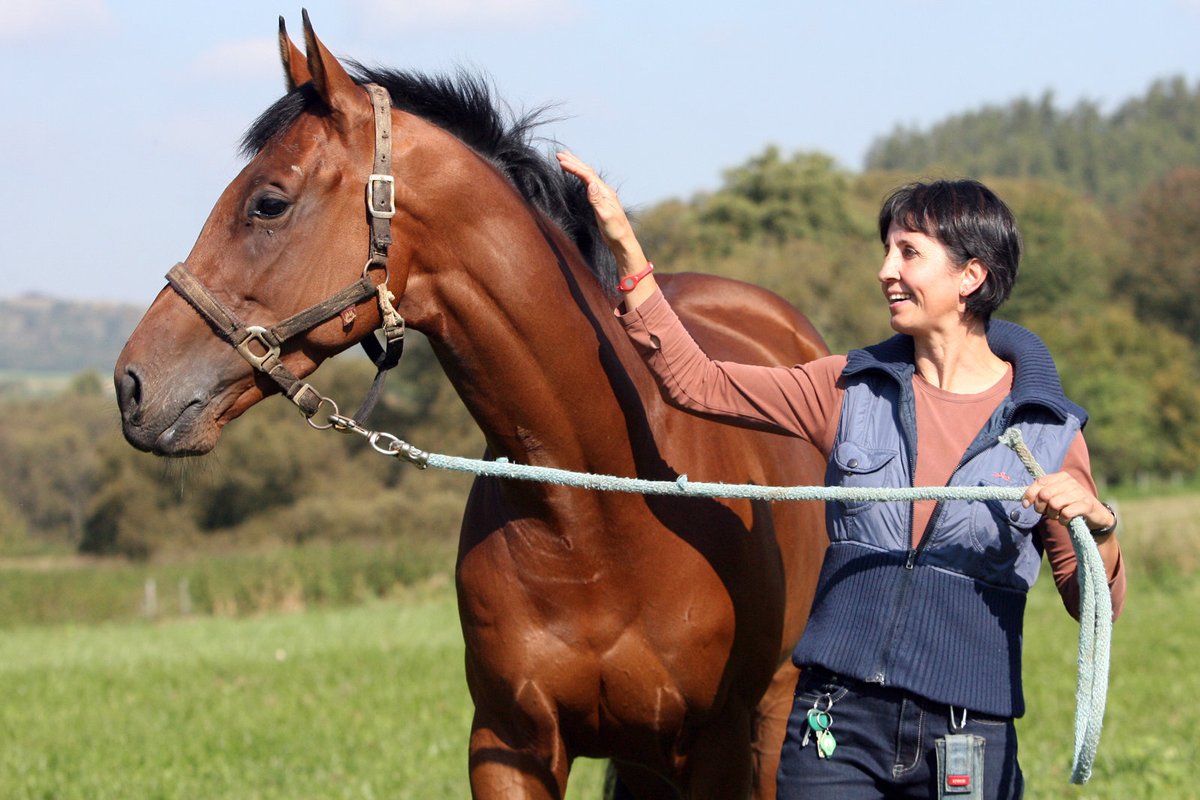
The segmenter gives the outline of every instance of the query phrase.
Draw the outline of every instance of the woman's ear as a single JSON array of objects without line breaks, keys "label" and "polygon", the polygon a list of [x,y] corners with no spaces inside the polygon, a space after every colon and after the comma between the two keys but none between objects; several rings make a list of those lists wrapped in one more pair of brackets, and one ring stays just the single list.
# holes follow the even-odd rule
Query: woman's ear
[{"label": "woman's ear", "polygon": [[964,267],[961,273],[960,296],[964,298],[972,294],[982,286],[986,280],[988,273],[988,267],[976,258],[971,258]]}]

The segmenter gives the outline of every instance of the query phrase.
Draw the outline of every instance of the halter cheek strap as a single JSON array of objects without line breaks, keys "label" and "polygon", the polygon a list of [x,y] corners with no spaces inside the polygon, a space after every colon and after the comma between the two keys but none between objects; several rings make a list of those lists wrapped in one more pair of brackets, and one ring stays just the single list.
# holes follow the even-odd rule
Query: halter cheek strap
[{"label": "halter cheek strap", "polygon": [[[199,313],[215,333],[231,345],[257,371],[270,378],[310,421],[324,403],[330,403],[336,413],[337,407],[309,384],[301,382],[280,359],[281,348],[288,340],[317,326],[356,304],[375,296],[380,306],[382,345],[373,332],[360,343],[378,369],[376,377],[355,419],[365,420],[378,397],[386,372],[397,364],[402,355],[405,323],[394,307],[395,297],[388,289],[388,249],[391,243],[390,220],[395,214],[394,179],[391,174],[391,106],[387,91],[374,83],[364,87],[368,92],[373,106],[375,126],[375,152],[372,172],[366,181],[366,201],[370,232],[369,257],[359,280],[328,298],[270,327],[245,324],[180,262],[166,276],[169,285]],[[383,280],[377,285],[369,274],[374,270],[383,270]]]}]

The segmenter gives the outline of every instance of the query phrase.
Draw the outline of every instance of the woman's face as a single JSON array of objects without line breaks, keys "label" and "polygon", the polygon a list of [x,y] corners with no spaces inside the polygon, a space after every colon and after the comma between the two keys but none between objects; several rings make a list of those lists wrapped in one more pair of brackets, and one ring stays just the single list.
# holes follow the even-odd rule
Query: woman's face
[{"label": "woman's face", "polygon": [[963,270],[954,263],[945,247],[936,239],[919,232],[910,231],[893,224],[888,232],[883,263],[878,275],[881,287],[889,306],[891,327],[896,331],[917,337],[947,331],[965,324],[965,299],[978,285],[969,270]]}]

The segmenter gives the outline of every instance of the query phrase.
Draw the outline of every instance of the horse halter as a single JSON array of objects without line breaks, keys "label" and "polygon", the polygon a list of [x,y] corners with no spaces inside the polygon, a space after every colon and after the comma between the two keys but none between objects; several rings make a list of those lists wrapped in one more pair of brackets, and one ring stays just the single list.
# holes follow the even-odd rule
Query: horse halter
[{"label": "horse halter", "polygon": [[[373,169],[366,182],[366,203],[370,229],[369,257],[359,280],[328,298],[270,327],[245,324],[180,262],[166,274],[170,286],[195,309],[217,335],[231,345],[254,369],[274,381],[310,422],[322,405],[327,404],[338,414],[336,403],[320,394],[311,384],[301,382],[282,362],[280,356],[283,344],[374,295],[379,302],[384,345],[380,344],[373,332],[360,343],[378,369],[376,378],[355,418],[361,420],[368,414],[378,396],[385,373],[398,362],[402,354],[405,324],[393,304],[396,298],[388,289],[388,249],[391,243],[390,220],[395,214],[395,188],[391,168],[391,105],[386,89],[375,84],[364,84],[373,105],[375,125],[375,147]],[[383,280],[376,285],[370,276],[371,270],[383,270]]]}]

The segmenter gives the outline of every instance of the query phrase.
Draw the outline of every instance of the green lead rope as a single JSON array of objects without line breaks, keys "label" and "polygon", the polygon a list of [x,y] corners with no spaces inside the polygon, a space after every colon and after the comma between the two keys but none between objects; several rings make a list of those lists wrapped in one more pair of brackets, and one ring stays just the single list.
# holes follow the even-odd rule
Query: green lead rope
[{"label": "green lead rope", "polygon": [[[1075,744],[1071,783],[1084,784],[1090,777],[1100,738],[1105,708],[1110,656],[1112,623],[1112,604],[1107,582],[1107,573],[1093,538],[1082,517],[1074,517],[1068,526],[1076,555],[1080,596],[1079,620],[1081,625],[1078,652],[1078,676],[1076,694]],[[1010,428],[1000,437],[1000,441],[1014,450],[1026,468],[1035,479],[1044,475],[1045,471],[1036,461],[1024,442],[1018,429]]]}]

